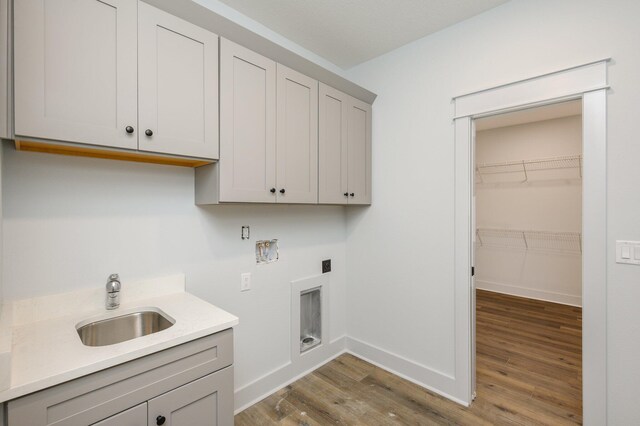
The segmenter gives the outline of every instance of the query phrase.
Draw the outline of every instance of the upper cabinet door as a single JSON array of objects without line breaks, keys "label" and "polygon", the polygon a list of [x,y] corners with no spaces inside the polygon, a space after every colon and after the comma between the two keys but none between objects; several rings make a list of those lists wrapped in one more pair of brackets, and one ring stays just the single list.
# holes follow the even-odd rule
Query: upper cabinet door
[{"label": "upper cabinet door", "polygon": [[348,180],[349,204],[362,204],[366,205],[371,204],[371,145],[372,113],[371,106],[352,97],[349,109],[348,128]]},{"label": "upper cabinet door", "polygon": [[347,150],[348,130],[349,96],[320,82],[319,91],[319,204],[348,204],[348,154]]},{"label": "upper cabinet door", "polygon": [[221,39],[220,64],[220,148],[219,175],[220,180],[219,197],[220,202],[275,202],[276,198],[276,68],[275,62],[225,39]]},{"label": "upper cabinet door", "polygon": [[137,144],[137,2],[129,0],[20,0],[14,2],[15,132],[18,136],[50,139],[135,149]]},{"label": "upper cabinet door", "polygon": [[210,32],[162,11],[143,2],[139,2],[139,129],[139,150],[212,159],[218,159],[218,36]]},{"label": "upper cabinet door", "polygon": [[277,64],[277,173],[277,202],[284,203],[299,203],[318,204],[318,82],[313,79],[279,64]]}]

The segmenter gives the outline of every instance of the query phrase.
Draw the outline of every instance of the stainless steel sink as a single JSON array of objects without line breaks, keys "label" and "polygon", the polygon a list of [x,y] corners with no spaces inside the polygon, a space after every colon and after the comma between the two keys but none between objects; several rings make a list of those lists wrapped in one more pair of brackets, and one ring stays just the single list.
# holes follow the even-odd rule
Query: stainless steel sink
[{"label": "stainless steel sink", "polygon": [[83,344],[87,346],[103,346],[115,344],[158,332],[167,329],[172,326],[175,322],[172,318],[158,310],[147,309],[102,320],[85,323],[81,322],[76,327],[79,336]]}]

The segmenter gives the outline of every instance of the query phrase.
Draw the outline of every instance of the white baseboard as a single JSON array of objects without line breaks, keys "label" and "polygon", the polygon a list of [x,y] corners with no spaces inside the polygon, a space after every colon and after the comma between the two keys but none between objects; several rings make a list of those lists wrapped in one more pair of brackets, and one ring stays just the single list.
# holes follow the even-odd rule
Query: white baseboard
[{"label": "white baseboard", "polygon": [[347,337],[347,352],[366,361],[435,393],[440,395],[464,406],[470,405],[454,395],[456,387],[456,381],[453,376],[443,373],[380,348],[351,337]]},{"label": "white baseboard", "polygon": [[316,348],[310,350],[297,360],[286,364],[240,388],[235,391],[235,414],[242,412],[247,408],[266,398],[275,392],[292,383],[346,352],[346,336],[343,336],[330,342],[327,346],[321,345]]},{"label": "white baseboard", "polygon": [[347,336],[343,336],[332,341],[324,351],[318,351],[315,357],[307,357],[312,354],[305,355],[304,360],[288,363],[244,386],[235,391],[235,414],[239,413],[336,358],[346,352],[355,356],[433,392],[464,406],[470,405],[454,395],[456,387],[456,382],[454,377],[430,368],[375,346]]},{"label": "white baseboard", "polygon": [[582,300],[581,296],[550,292],[542,290],[520,287],[502,283],[498,283],[487,281],[475,280],[476,289],[484,290],[516,296],[556,303],[580,307],[582,306]]}]

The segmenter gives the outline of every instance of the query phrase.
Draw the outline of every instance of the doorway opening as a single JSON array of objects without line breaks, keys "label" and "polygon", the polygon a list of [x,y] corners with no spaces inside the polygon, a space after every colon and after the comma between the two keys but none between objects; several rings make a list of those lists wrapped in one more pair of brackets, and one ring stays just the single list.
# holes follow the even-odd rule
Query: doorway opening
[{"label": "doorway opening", "polygon": [[454,97],[454,216],[454,251],[456,371],[454,395],[467,404],[471,403],[475,387],[475,313],[472,260],[475,223],[471,223],[474,164],[472,157],[473,140],[475,135],[474,120],[506,112],[578,99],[582,100],[582,185],[584,189],[582,196],[582,354],[583,419],[586,424],[607,424],[607,195],[607,94],[609,87],[607,74],[609,59],[605,58],[498,86]]},{"label": "doorway opening", "polygon": [[478,404],[504,404],[506,421],[512,414],[535,423],[557,424],[569,422],[582,423],[582,183],[583,170],[582,99],[569,101],[474,119],[471,155],[474,172],[472,190],[472,263],[474,270],[472,281],[474,364],[473,387]]}]

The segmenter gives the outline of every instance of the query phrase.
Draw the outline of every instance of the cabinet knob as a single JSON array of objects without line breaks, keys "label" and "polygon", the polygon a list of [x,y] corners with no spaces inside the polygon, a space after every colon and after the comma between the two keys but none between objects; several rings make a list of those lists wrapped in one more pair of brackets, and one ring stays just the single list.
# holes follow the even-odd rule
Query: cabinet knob
[{"label": "cabinet knob", "polygon": [[348,197],[349,193],[347,192],[346,191],[343,195],[346,197]]},{"label": "cabinet knob", "polygon": [[160,426],[164,424],[166,420],[167,419],[163,416],[161,415],[156,418],[156,424]]},{"label": "cabinet knob", "polygon": [[276,191],[276,188],[271,188],[270,191],[273,195]]},{"label": "cabinet knob", "polygon": [[350,193],[349,195],[352,197],[356,196],[355,195],[355,193]]},{"label": "cabinet knob", "polygon": [[127,132],[125,133],[132,134],[134,132],[134,128],[131,126],[126,126],[125,131]]},{"label": "cabinet knob", "polygon": [[153,135],[153,131],[151,129],[147,129],[146,131],[145,129],[145,135],[150,137],[151,136]]},{"label": "cabinet knob", "polygon": [[280,190],[279,192],[282,194],[285,194],[285,189],[283,188],[281,189]]}]

